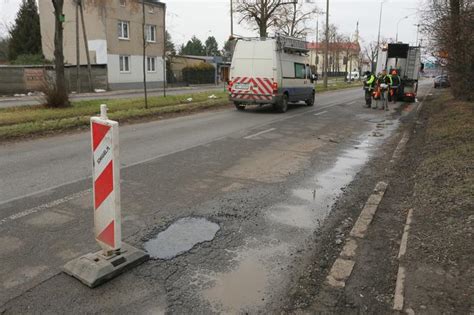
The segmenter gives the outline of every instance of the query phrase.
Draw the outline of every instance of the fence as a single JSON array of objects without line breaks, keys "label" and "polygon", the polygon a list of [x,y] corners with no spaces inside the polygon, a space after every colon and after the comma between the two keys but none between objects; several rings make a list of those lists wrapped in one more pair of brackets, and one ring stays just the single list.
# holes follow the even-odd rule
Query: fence
[{"label": "fence", "polygon": [[[9,95],[19,93],[26,93],[36,91],[40,91],[45,83],[45,78],[54,78],[54,67],[50,65],[30,66],[0,66],[0,95]],[[107,69],[106,65],[92,65],[92,71],[93,87],[96,89],[108,89],[107,73]],[[69,91],[76,91],[77,81],[76,66],[65,66],[65,73],[66,85]],[[87,66],[80,66],[80,91],[83,92],[89,91],[89,86]]]}]

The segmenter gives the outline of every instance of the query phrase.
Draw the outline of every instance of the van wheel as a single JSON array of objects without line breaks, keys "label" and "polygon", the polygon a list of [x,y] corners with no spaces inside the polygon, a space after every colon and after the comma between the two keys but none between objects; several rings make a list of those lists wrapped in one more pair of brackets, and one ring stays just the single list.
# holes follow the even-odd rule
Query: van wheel
[{"label": "van wheel", "polygon": [[313,106],[315,101],[315,92],[313,91],[311,95],[311,98],[305,101],[307,106]]},{"label": "van wheel", "polygon": [[287,94],[283,94],[282,98],[280,102],[276,104],[275,108],[278,112],[283,113],[285,113],[287,111],[288,107],[288,96]]},{"label": "van wheel", "polygon": [[245,105],[240,104],[242,103],[234,102],[234,106],[235,106],[237,110],[241,111],[245,110]]}]

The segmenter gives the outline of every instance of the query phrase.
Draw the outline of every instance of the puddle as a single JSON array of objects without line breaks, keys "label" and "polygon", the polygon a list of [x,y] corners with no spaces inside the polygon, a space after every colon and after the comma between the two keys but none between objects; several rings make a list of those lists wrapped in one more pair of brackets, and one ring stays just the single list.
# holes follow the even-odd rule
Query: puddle
[{"label": "puddle", "polygon": [[149,253],[152,258],[169,260],[190,250],[197,244],[214,239],[215,235],[220,228],[218,224],[214,223],[203,218],[183,218],[170,225],[167,229],[160,233],[154,238],[146,242],[144,246],[145,250]]},{"label": "puddle", "polygon": [[330,212],[332,207],[338,198],[343,192],[345,187],[350,184],[356,175],[369,159],[371,153],[377,143],[386,138],[397,128],[398,123],[381,119],[371,121],[377,124],[376,130],[383,128],[383,132],[377,137],[369,137],[361,141],[357,141],[358,144],[343,152],[337,159],[331,168],[315,175],[310,187],[300,188],[293,190],[293,195],[298,200],[290,200],[290,202],[277,205],[271,208],[267,214],[267,218],[274,222],[285,225],[312,231],[316,230]]},{"label": "puddle", "polygon": [[277,277],[272,276],[272,269],[278,269],[283,260],[288,259],[288,245],[284,243],[276,245],[269,245],[263,248],[245,249],[239,252],[235,260],[238,264],[236,268],[228,272],[208,274],[196,274],[194,278],[207,278],[213,285],[209,288],[203,291],[203,295],[211,304],[214,311],[219,312],[241,313],[244,310],[251,310],[265,305],[271,292],[275,284],[274,281]]}]

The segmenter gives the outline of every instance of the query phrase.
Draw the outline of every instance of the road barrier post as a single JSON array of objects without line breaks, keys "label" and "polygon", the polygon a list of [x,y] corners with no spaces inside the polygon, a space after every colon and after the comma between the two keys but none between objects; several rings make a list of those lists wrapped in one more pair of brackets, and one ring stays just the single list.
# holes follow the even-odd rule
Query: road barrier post
[{"label": "road barrier post", "polygon": [[121,237],[121,216],[120,183],[119,140],[118,122],[109,120],[107,116],[107,105],[101,104],[99,117],[91,117],[91,130],[92,164],[94,223],[95,238],[102,250],[95,253],[90,253],[68,262],[64,267],[64,271],[90,287],[94,287],[147,260],[150,256],[144,252],[122,242]]}]

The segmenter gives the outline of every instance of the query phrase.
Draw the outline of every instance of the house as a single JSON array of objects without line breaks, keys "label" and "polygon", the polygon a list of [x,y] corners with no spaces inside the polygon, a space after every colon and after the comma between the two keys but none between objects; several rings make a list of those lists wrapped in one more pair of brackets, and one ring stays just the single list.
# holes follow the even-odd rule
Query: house
[{"label": "house", "polygon": [[[143,86],[143,67],[142,2],[138,0],[116,0],[88,1],[82,0],[84,11],[84,16],[88,47],[92,65],[106,65],[108,86],[109,89],[123,89],[138,88]],[[164,82],[164,70],[165,65],[163,61],[164,39],[164,24],[165,4],[156,0],[144,0],[145,6],[146,41],[146,60],[147,86],[152,88],[163,86]],[[64,56],[66,65],[76,65],[76,0],[64,1]],[[54,59],[54,31],[55,19],[51,0],[39,0],[39,9],[43,55],[50,60]],[[80,64],[84,66],[87,62],[81,24],[79,24],[80,54]]]},{"label": "house", "polygon": [[172,57],[171,62],[171,68],[174,74],[175,78],[177,82],[182,82],[183,78],[182,74],[182,70],[186,67],[195,65],[201,63],[207,63],[213,65],[215,69],[215,84],[228,80],[229,69],[230,67],[230,62],[226,62],[223,57],[219,56],[206,56],[184,55],[178,55]]},{"label": "house", "polygon": [[[329,43],[328,66],[328,76],[343,76],[352,69],[352,71],[360,71],[361,66],[360,61],[360,55],[361,49],[359,43],[357,42],[343,42]],[[315,67],[317,72],[321,75],[324,65],[324,55],[327,43],[323,42],[318,43],[314,42],[309,42],[307,47],[310,51],[308,56],[309,60],[309,64]]]}]

